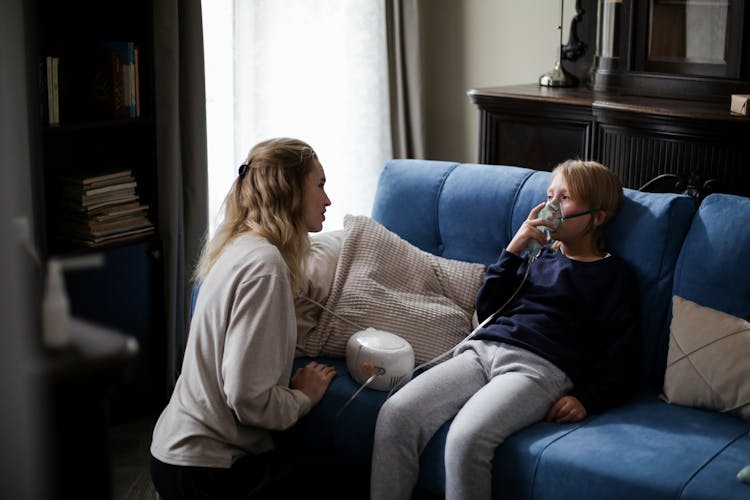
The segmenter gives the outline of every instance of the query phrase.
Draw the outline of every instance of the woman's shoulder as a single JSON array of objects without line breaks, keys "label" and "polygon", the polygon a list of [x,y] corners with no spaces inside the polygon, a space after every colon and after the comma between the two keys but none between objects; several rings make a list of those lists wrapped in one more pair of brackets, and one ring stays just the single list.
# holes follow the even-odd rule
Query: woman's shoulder
[{"label": "woman's shoulder", "polygon": [[285,262],[278,248],[263,237],[252,233],[246,232],[235,237],[225,249],[217,264],[221,263],[223,268],[228,266],[236,270],[242,269],[253,275],[287,273],[287,268]]}]

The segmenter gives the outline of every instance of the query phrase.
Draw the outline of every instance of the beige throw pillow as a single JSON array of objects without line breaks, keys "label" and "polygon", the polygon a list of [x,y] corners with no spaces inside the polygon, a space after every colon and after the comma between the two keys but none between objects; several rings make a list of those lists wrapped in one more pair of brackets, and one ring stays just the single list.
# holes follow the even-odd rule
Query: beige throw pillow
[{"label": "beige throw pillow", "polygon": [[662,397],[666,402],[707,409],[733,414],[750,421],[750,322],[717,310],[702,306],[678,296],[673,296],[673,317],[670,328],[670,340]]}]

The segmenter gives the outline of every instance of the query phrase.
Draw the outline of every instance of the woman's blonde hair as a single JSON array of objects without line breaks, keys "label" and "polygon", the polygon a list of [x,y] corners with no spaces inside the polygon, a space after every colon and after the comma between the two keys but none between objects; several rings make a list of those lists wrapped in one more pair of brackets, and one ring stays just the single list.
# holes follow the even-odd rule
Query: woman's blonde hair
[{"label": "woman's blonde hair", "polygon": [[257,143],[249,153],[223,203],[224,216],[212,239],[205,244],[194,275],[196,281],[203,280],[228,243],[236,236],[246,231],[251,230],[264,237],[279,250],[288,267],[293,291],[297,294],[306,285],[305,270],[305,259],[309,250],[309,237],[303,217],[303,199],[305,179],[317,164],[317,155],[311,147],[301,140],[288,138],[274,138]]},{"label": "woman's blonde hair", "polygon": [[623,199],[623,191],[620,179],[617,175],[605,166],[595,161],[573,160],[568,160],[555,167],[551,176],[562,175],[565,179],[570,196],[588,206],[590,210],[602,211],[607,215],[601,225],[595,226],[591,223],[588,230],[594,233],[594,241],[597,249],[604,250],[603,229],[606,222],[615,214]]}]

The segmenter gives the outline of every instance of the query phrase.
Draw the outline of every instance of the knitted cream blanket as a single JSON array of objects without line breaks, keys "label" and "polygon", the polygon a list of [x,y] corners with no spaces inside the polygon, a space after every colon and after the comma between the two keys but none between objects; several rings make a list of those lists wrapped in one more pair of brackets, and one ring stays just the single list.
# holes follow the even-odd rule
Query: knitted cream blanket
[{"label": "knitted cream blanket", "polygon": [[343,358],[347,341],[352,334],[367,327],[388,331],[405,338],[413,347],[417,363],[423,363],[451,349],[471,331],[475,296],[481,284],[485,269],[485,265],[443,258],[421,250],[409,243],[368,217],[347,215],[344,222],[346,232],[326,307],[347,320],[343,321],[326,310],[322,311],[317,327],[305,340],[305,353],[310,356],[323,355]]}]

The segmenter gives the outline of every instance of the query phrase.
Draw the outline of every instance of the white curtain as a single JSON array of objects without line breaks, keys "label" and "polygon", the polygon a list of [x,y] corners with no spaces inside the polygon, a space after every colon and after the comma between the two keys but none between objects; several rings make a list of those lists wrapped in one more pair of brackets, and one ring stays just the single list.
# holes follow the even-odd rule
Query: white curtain
[{"label": "white curtain", "polygon": [[367,0],[203,0],[207,98],[209,194],[211,231],[216,226],[221,202],[249,149],[257,142],[268,137],[287,136],[305,140],[316,150],[326,172],[328,193],[331,199],[324,230],[340,229],[345,213],[370,215],[378,175],[385,161],[392,157],[389,105],[385,2]]}]

